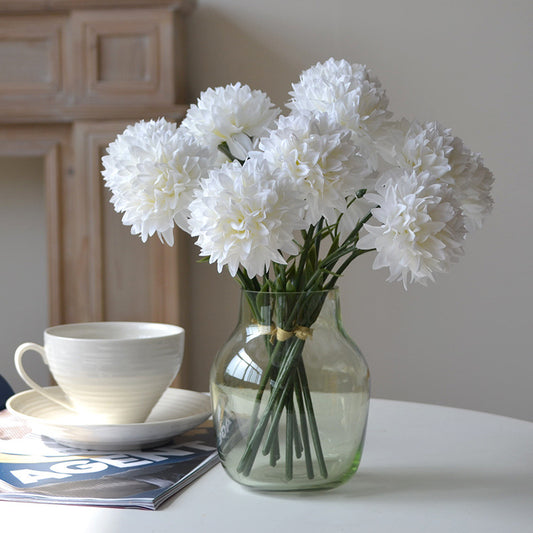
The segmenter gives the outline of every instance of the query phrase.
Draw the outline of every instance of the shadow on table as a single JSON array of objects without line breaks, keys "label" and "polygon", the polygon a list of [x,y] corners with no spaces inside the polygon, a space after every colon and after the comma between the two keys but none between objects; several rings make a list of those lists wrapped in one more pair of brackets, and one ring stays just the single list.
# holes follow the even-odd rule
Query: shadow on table
[{"label": "shadow on table", "polygon": [[386,497],[392,494],[398,499],[418,497],[422,499],[441,497],[447,500],[463,500],[467,497],[471,502],[477,498],[485,500],[495,497],[501,498],[505,496],[512,498],[518,491],[522,493],[530,493],[533,500],[533,483],[528,475],[522,475],[512,472],[507,475],[500,471],[496,473],[473,471],[456,471],[437,469],[431,471],[419,469],[384,469],[379,470],[359,472],[345,484],[333,489],[324,491],[310,491],[273,493],[265,492],[260,494],[273,498],[319,499],[323,501],[330,499],[340,500],[344,499],[363,500],[367,498]]}]

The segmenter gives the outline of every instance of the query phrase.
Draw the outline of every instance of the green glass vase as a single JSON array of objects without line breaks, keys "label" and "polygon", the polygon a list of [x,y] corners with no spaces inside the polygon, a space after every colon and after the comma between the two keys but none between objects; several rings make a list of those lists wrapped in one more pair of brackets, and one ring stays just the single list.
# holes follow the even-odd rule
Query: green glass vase
[{"label": "green glass vase", "polygon": [[221,463],[229,476],[240,484],[259,490],[272,491],[308,490],[333,488],[349,479],[356,471],[361,460],[368,412],[370,379],[368,367],[362,354],[344,330],[341,320],[338,290],[329,291],[278,293],[242,291],[239,320],[236,328],[215,359],[210,373],[210,388]]}]

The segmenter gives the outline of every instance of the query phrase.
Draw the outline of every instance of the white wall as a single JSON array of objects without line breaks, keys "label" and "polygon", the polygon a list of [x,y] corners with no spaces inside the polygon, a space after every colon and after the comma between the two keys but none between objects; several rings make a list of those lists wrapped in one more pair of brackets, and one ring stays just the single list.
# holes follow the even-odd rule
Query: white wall
[{"label": "white wall", "polygon": [[[461,137],[472,150],[481,152],[496,178],[494,211],[482,231],[473,234],[467,243],[465,258],[431,287],[414,287],[406,293],[400,285],[385,283],[386,271],[371,271],[371,258],[362,258],[343,279],[341,298],[345,325],[367,357],[372,371],[374,396],[444,404],[487,411],[533,420],[533,353],[531,335],[533,327],[533,260],[531,222],[533,185],[531,88],[533,84],[531,57],[533,9],[531,0],[450,0],[446,2],[426,0],[376,0],[372,2],[281,0],[254,3],[247,0],[201,0],[189,21],[190,93],[194,98],[207,87],[240,81],[267,92],[278,105],[284,105],[290,85],[304,68],[332,56],[369,65],[380,78],[390,97],[390,108],[399,116],[440,121]],[[196,304],[193,309],[192,350],[195,389],[207,387],[207,371],[216,351],[234,326],[239,291],[229,276],[217,276],[214,266],[194,265],[192,286]]]}]

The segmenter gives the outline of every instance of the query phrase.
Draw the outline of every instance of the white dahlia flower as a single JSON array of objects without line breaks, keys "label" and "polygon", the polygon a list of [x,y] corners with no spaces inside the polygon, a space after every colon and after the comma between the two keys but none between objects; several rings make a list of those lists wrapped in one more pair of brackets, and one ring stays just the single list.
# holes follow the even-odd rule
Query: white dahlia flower
[{"label": "white dahlia flower", "polygon": [[268,137],[261,139],[259,146],[271,171],[276,174],[277,179],[287,182],[305,201],[306,206],[305,219],[308,224],[315,224],[323,217],[331,224],[335,223],[340,213],[345,212],[347,207],[346,198],[353,195],[363,187],[364,180],[370,172],[365,161],[358,153],[350,131],[340,126],[327,114],[316,115],[296,113],[279,118],[277,126]]},{"label": "white dahlia flower", "polygon": [[226,142],[232,155],[243,162],[252,148],[254,139],[264,135],[269,127],[272,126],[279,112],[264,92],[256,90],[251,90],[249,86],[237,83],[223,87],[210,88],[202,92],[196,104],[191,106],[181,124],[180,129],[192,136],[201,144],[208,147],[212,152],[216,152],[221,143]]},{"label": "white dahlia flower", "polygon": [[483,160],[479,154],[471,152],[458,137],[454,137],[452,145],[453,149],[450,154],[449,159],[451,167],[449,174],[454,183],[454,192],[457,197],[466,220],[466,227],[468,231],[481,228],[485,217],[491,212],[493,204],[491,191],[494,179],[491,171],[483,165]]},{"label": "white dahlia flower", "polygon": [[438,122],[427,122],[423,124],[417,121],[409,122],[404,119],[399,123],[398,129],[402,136],[395,148],[395,163],[401,168],[410,172],[414,170],[418,173],[427,171],[436,178],[441,178],[451,169],[448,159],[452,146],[453,137],[450,129],[444,129]]},{"label": "white dahlia flower", "polygon": [[416,122],[408,123],[404,120],[400,128],[403,132],[403,137],[396,146],[395,153],[395,163],[405,170],[418,172],[427,171],[437,183],[445,183],[450,186],[465,217],[465,224],[468,232],[481,227],[485,216],[491,211],[493,203],[491,195],[491,189],[493,181],[492,173],[485,167],[479,154],[475,154],[465,147],[461,139],[452,135],[450,129],[446,129],[437,122],[427,122],[423,124]]},{"label": "white dahlia flower", "polygon": [[302,208],[298,199],[281,181],[273,179],[266,164],[260,157],[249,158],[242,167],[238,162],[227,163],[216,169],[211,170],[207,179],[202,180],[201,185],[191,206],[190,230],[192,236],[198,237],[196,243],[201,249],[200,255],[209,257],[210,264],[216,262],[220,273],[226,264],[231,275],[235,276],[240,266],[244,267],[250,277],[262,275],[268,269],[271,262],[286,264],[282,253],[295,254],[299,251],[293,240],[295,231],[305,228],[301,215]]},{"label": "white dahlia flower", "polygon": [[391,272],[388,281],[402,280],[406,289],[408,280],[426,285],[428,279],[433,280],[433,273],[448,272],[451,263],[456,262],[463,251],[462,245],[465,235],[464,219],[449,186],[443,183],[436,183],[428,172],[421,173],[402,171],[398,169],[383,176],[378,185],[378,192],[368,194],[368,199],[379,205],[371,211],[378,225],[364,224],[368,234],[361,237],[357,245],[361,249],[376,249],[376,256],[373,266],[374,270],[387,266]]},{"label": "white dahlia flower", "polygon": [[366,66],[358,64],[351,64],[344,60],[335,60],[331,58],[325,62],[317,64],[301,73],[299,82],[293,85],[292,98],[287,105],[290,109],[301,112],[324,113],[330,114],[336,122],[353,131],[356,136],[355,140],[375,170],[378,165],[377,151],[388,143],[380,142],[389,137],[389,123],[392,113],[387,110],[388,99],[380,82]]},{"label": "white dahlia flower", "polygon": [[207,170],[210,163],[207,150],[197,144],[191,139],[186,139],[178,133],[176,125],[161,118],[156,121],[141,121],[126,128],[107,148],[107,155],[102,158],[104,170],[102,172],[106,185],[112,192],[111,200],[116,211],[124,213],[121,221],[126,225],[131,225],[131,234],[139,234],[144,242],[155,233],[170,245],[174,243],[173,230],[176,223],[185,230],[189,204],[193,197],[193,191],[199,184],[199,180],[207,175]]}]

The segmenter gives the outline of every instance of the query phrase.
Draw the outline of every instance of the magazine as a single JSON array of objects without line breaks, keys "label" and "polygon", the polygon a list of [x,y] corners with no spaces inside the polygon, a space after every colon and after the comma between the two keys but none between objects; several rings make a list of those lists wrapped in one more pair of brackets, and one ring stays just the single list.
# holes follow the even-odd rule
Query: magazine
[{"label": "magazine", "polygon": [[219,462],[214,431],[211,420],[175,438],[164,445],[154,448],[121,452],[99,452],[69,448],[46,437],[34,434],[12,415],[3,410],[0,414],[0,500],[148,509],[154,510],[213,466]]}]

